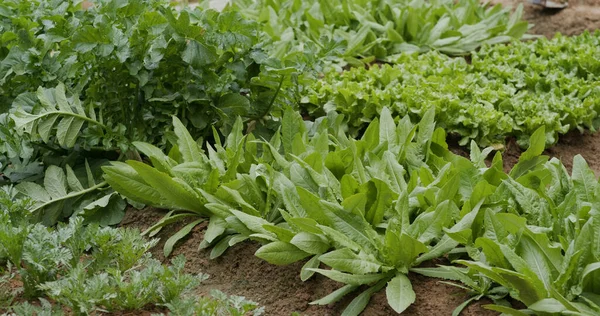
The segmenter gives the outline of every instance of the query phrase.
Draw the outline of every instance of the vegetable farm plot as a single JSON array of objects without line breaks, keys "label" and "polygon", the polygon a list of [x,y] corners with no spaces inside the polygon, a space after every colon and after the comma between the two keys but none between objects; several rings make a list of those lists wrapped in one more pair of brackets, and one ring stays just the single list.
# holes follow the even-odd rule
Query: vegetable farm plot
[{"label": "vegetable farm plot", "polygon": [[220,12],[209,9],[216,1],[124,0],[3,0],[0,5],[0,315],[398,315],[599,315],[600,305],[600,133],[600,1],[572,0],[566,9],[554,11],[510,0],[490,4],[472,0],[234,0]]}]

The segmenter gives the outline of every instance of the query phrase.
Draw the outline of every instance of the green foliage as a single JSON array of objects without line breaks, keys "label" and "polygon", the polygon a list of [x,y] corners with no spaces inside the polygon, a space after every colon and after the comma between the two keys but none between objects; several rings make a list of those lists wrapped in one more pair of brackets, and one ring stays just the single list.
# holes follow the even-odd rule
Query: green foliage
[{"label": "green foliage", "polygon": [[294,100],[297,66],[268,58],[258,45],[257,25],[232,12],[220,13],[210,10],[174,10],[166,0],[94,1],[91,8],[82,10],[80,1],[38,0],[26,2],[11,0],[0,4],[3,13],[0,20],[3,37],[0,43],[0,94],[3,104],[12,104],[11,117],[16,121],[16,129],[22,131],[33,141],[46,143],[53,148],[72,148],[76,145],[84,149],[129,150],[131,141],[146,141],[164,147],[171,135],[165,133],[164,125],[176,113],[195,136],[211,137],[211,125],[228,133],[237,115],[255,121],[276,114],[278,107]]},{"label": "green foliage", "polygon": [[597,49],[600,36],[598,32],[569,38],[558,36],[551,40],[541,39],[534,42],[514,42],[510,45],[486,45],[478,52],[473,53],[471,65],[461,58],[451,58],[434,52],[421,55],[403,55],[397,58],[395,65],[374,65],[368,69],[356,68],[340,73],[330,73],[323,79],[314,83],[309,94],[303,98],[303,107],[315,116],[333,110],[343,113],[347,118],[353,135],[360,133],[370,121],[377,117],[383,107],[389,107],[396,116],[410,115],[416,121],[433,105],[436,110],[436,122],[449,133],[458,134],[461,138],[460,145],[467,145],[470,139],[476,139],[481,146],[503,143],[506,136],[516,136],[521,146],[526,146],[530,135],[541,126],[545,127],[547,144],[555,144],[558,135],[572,130],[588,128],[593,130],[597,127],[600,99],[600,86],[597,82],[600,56]]},{"label": "green foliage", "polygon": [[[210,212],[210,223],[201,247],[213,246],[213,256],[221,254],[228,246],[247,239],[257,240],[263,244],[255,255],[273,264],[284,265],[308,258],[301,271],[301,280],[307,280],[316,272],[346,285],[313,304],[332,304],[362,286],[367,286],[347,307],[344,315],[359,315],[373,294],[385,288],[389,304],[396,312],[403,312],[416,298],[406,274],[412,272],[461,282],[473,297],[455,309],[456,315],[469,303],[483,297],[491,298],[497,305],[489,307],[499,311],[512,311],[505,299],[508,295],[524,303],[532,312],[564,311],[587,314],[596,314],[598,257],[596,247],[598,213],[594,205],[600,203],[600,184],[582,158],[575,157],[572,177],[558,160],[542,156],[546,141],[544,128],[535,131],[530,139],[530,146],[510,172],[504,173],[501,156],[498,152],[489,166],[484,163],[492,148],[481,151],[473,141],[470,160],[449,152],[443,129],[434,127],[434,109],[428,110],[418,124],[412,124],[407,116],[395,123],[389,109],[384,107],[381,116],[370,123],[360,139],[348,138],[343,131],[343,118],[333,113],[315,122],[304,122],[298,113],[291,110],[285,112],[280,130],[270,141],[248,142],[252,135],[247,135],[245,146],[227,147],[230,157],[245,157],[232,169],[232,160],[222,170],[236,180],[228,183],[215,181],[213,194],[201,188],[195,189],[207,202],[205,206]],[[419,264],[445,255],[468,268],[417,268]],[[172,156],[206,160],[200,148]],[[165,173],[174,182],[185,183],[194,189],[194,184],[184,176]],[[229,143],[242,144],[245,139],[235,132],[228,139]],[[164,161],[154,157],[155,167],[148,167],[158,172]],[[322,270],[320,263],[332,268]]]},{"label": "green foliage", "polygon": [[8,316],[25,315],[51,316],[61,316],[65,313],[56,305],[52,305],[47,299],[40,298],[39,301],[40,301],[39,305],[26,302],[16,304],[10,308],[11,313],[3,314]]},{"label": "green foliage", "polygon": [[77,170],[79,175],[68,165],[63,169],[57,166],[51,165],[46,169],[42,184],[34,182],[22,182],[15,186],[15,189],[35,203],[28,210],[35,221],[48,225],[52,225],[74,214],[81,215],[88,220],[105,226],[118,224],[122,219],[126,205],[125,201],[117,195],[110,191],[106,182],[97,183],[93,173],[86,160],[84,168]]},{"label": "green foliage", "polygon": [[127,229],[101,228],[97,225],[84,226],[82,217],[75,217],[67,224],[59,224],[56,229],[46,227],[40,224],[31,224],[27,211],[28,201],[16,199],[17,193],[5,186],[0,192],[0,224],[4,228],[0,233],[0,262],[9,262],[6,274],[1,276],[0,285],[17,277],[22,282],[25,297],[32,298],[45,296],[53,300],[53,306],[41,297],[41,307],[36,307],[28,303],[11,306],[15,293],[2,293],[2,307],[18,315],[28,314],[53,315],[59,311],[55,306],[65,306],[78,315],[86,315],[98,312],[111,312],[125,310],[138,310],[148,305],[165,306],[175,313],[197,311],[202,315],[211,315],[215,311],[239,315],[252,311],[261,311],[256,304],[239,297],[231,297],[216,291],[211,298],[196,299],[190,294],[207,276],[202,274],[194,275],[184,273],[185,258],[181,256],[174,258],[169,266],[163,265],[147,252],[157,241],[146,241],[137,230]]},{"label": "green foliage", "polygon": [[19,136],[16,132],[13,121],[9,117],[9,113],[0,113],[0,184],[3,185],[7,183],[17,183],[24,180],[36,180],[43,172],[43,168],[37,159],[39,154],[30,143],[28,137]]},{"label": "green foliage", "polygon": [[[228,137],[224,147],[218,142],[214,147],[207,143],[208,156],[196,142],[178,119],[173,116],[174,133],[177,137],[176,145],[167,156],[159,149],[151,144],[138,142],[133,144],[153,162],[154,168],[137,161],[114,162],[109,166],[103,167],[105,179],[116,191],[132,200],[157,207],[175,210],[175,212],[170,212],[160,221],[146,231],[151,236],[155,235],[165,226],[185,218],[196,217],[208,218],[223,213],[211,208],[205,195],[217,192],[219,188],[223,195],[218,195],[220,199],[232,198],[234,203],[239,194],[238,190],[246,188],[245,193],[255,194],[255,201],[263,201],[263,191],[252,178],[236,179],[235,170],[249,170],[253,162],[252,149],[246,154],[243,148],[253,148],[256,153],[256,146],[248,141],[248,137],[242,136],[242,122],[239,118],[234,125],[232,133]],[[208,242],[221,241],[223,237],[231,238],[225,228],[226,222],[215,220],[210,225],[206,238]],[[167,257],[176,242],[187,235],[195,225],[200,224],[200,219],[189,224],[167,241],[164,251]],[[254,215],[274,213],[277,209],[267,210],[264,206],[258,210],[251,205],[242,205]]]},{"label": "green foliage", "polygon": [[166,304],[171,315],[194,315],[205,316],[220,315],[243,316],[250,314],[256,316],[264,315],[264,308],[260,307],[254,302],[247,300],[243,297],[237,296],[229,296],[218,290],[211,290],[210,295],[212,297],[203,297],[196,299],[189,298],[182,300],[175,300],[171,303]]},{"label": "green foliage", "polygon": [[[175,257],[167,267],[147,253],[157,242],[145,240],[137,230],[103,227],[120,222],[126,200],[170,210],[163,218],[143,233],[153,237],[167,225],[184,220],[186,225],[167,239],[163,251],[169,257],[177,243],[203,221],[209,221],[200,248],[212,248],[210,258],[216,258],[233,245],[250,239],[262,243],[255,255],[273,264],[284,265],[305,260],[299,276],[304,282],[318,273],[344,285],[312,304],[328,305],[361,288],[342,315],[360,315],[374,294],[384,289],[391,308],[401,314],[417,299],[407,274],[414,273],[455,281],[472,296],[452,313],[457,316],[470,302],[486,297],[494,301],[488,308],[508,314],[555,314],[592,315],[600,313],[600,184],[581,156],[575,157],[571,176],[560,162],[541,155],[546,145],[555,143],[558,133],[598,126],[599,33],[499,46],[493,44],[521,38],[528,28],[520,7],[513,15],[499,6],[489,7],[474,0],[396,1],[237,1],[224,13],[198,9],[173,10],[166,0],[97,0],[86,10],[80,1],[50,0],[0,2],[0,182],[20,183],[0,189],[0,261],[7,265],[0,286],[18,278],[25,298],[40,298],[40,306],[27,303],[12,305],[20,290],[0,291],[0,305],[11,313],[53,315],[66,308],[79,315],[156,307],[175,315],[262,314],[256,303],[214,291],[210,297],[196,298],[190,294],[206,276],[185,274],[183,257]],[[511,134],[529,148],[507,174],[499,152],[487,163],[492,148],[480,149],[478,145],[495,145]],[[462,146],[472,142],[470,159],[449,152],[445,132],[460,135]],[[135,159],[103,166],[105,181],[96,181],[97,152]],[[365,67],[329,73],[309,87],[306,78],[346,64]],[[444,256],[459,266],[422,268],[421,263]],[[321,117],[310,123],[292,107],[301,102],[306,114]],[[508,304],[509,296],[527,306],[519,311]],[[471,61],[446,57],[471,52]],[[371,65],[377,60],[395,65]]]},{"label": "green foliage", "polygon": [[[275,264],[287,264],[313,256],[303,271],[304,280],[316,272],[354,286],[377,283],[359,298],[366,303],[371,295],[391,280],[390,301],[400,312],[410,304],[410,293],[414,294],[403,278],[410,268],[422,261],[421,254],[433,258],[443,255],[454,247],[433,247],[444,234],[443,227],[452,227],[459,215],[458,203],[469,198],[468,189],[456,196],[457,182],[464,178],[447,166],[441,157],[427,165],[431,138],[440,139],[441,130],[434,131],[433,110],[420,123],[414,126],[407,117],[395,124],[387,108],[379,121],[374,122],[361,140],[347,139],[340,127],[343,118],[332,115],[315,123],[305,122],[292,109],[285,112],[280,131],[268,142],[247,142],[253,135],[247,135],[245,146],[230,147],[232,143],[242,144],[241,134],[231,134],[228,139],[229,157],[245,157],[229,163],[223,171],[235,180],[228,182],[216,182],[212,193],[199,187],[197,191],[209,202],[204,206],[213,213],[202,247],[214,245],[212,256],[219,255],[229,246],[249,238],[266,243],[255,255]],[[465,159],[455,158],[455,163],[464,166],[466,175],[477,174],[477,169]],[[107,180],[116,179],[115,173],[124,162],[106,168]],[[164,168],[164,159],[153,156],[154,172]],[[117,183],[116,190],[131,198],[125,186]],[[122,179],[134,179],[143,173],[136,173],[123,174]],[[185,176],[171,175],[173,182],[184,183]],[[318,269],[319,262],[329,265],[333,270]],[[350,309],[362,310],[358,301]],[[414,175],[413,183],[407,180],[409,174]],[[144,198],[143,191],[139,190],[135,193]],[[407,244],[402,248],[395,247],[400,243]],[[213,173],[219,168],[210,166]],[[204,161],[204,155],[200,153],[200,161]],[[203,186],[209,185],[201,180]]]},{"label": "green foliage", "polygon": [[266,0],[262,1],[234,0],[231,7],[244,15],[261,23],[262,31],[268,39],[268,50],[273,56],[282,57],[289,52],[307,45],[315,45],[319,53],[335,61],[342,57],[352,64],[361,64],[357,58],[381,59],[404,52],[425,52],[431,50],[436,50],[449,54],[465,54],[476,49],[485,43],[501,43],[521,38],[528,29],[528,23],[521,20],[522,10],[521,6],[512,14],[500,5],[492,7],[475,0],[452,1],[448,0],[425,1],[387,0],[369,1],[371,0],[334,1],[314,0],[308,1]]}]

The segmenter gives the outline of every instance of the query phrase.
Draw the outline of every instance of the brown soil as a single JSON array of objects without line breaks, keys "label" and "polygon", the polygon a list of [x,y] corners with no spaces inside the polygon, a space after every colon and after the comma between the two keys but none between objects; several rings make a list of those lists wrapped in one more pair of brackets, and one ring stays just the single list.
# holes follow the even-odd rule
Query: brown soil
[{"label": "brown soil", "polygon": [[[240,295],[257,302],[266,308],[266,315],[289,315],[295,311],[305,315],[340,315],[351,298],[330,306],[315,306],[307,304],[329,293],[342,285],[318,275],[304,283],[298,278],[302,262],[283,267],[271,265],[253,256],[259,245],[251,242],[239,244],[229,250],[219,259],[209,260],[209,251],[197,249],[203,235],[204,225],[198,225],[187,238],[178,244],[173,255],[184,254],[188,260],[187,271],[194,273],[208,273],[210,277],[199,290],[199,294],[206,294],[212,289],[218,289],[232,295]],[[571,0],[568,8],[561,11],[553,11],[526,4],[524,18],[535,24],[530,32],[550,37],[557,32],[569,35],[579,34],[585,30],[592,30],[600,28],[600,0]],[[464,290],[418,275],[410,275],[413,287],[417,295],[417,301],[403,314],[408,315],[451,315],[452,311],[468,297]],[[561,138],[556,146],[547,150],[545,154],[561,159],[569,170],[574,155],[580,154],[586,159],[596,174],[600,174],[600,134],[572,132]],[[127,213],[123,223],[127,226],[145,229],[161,218],[165,214],[162,210],[150,209],[140,211],[132,209]],[[387,305],[384,291],[373,296],[363,315],[378,316],[395,314]],[[509,168],[516,163],[521,152],[514,142],[508,142],[504,155],[505,169]],[[482,307],[490,301],[474,302],[461,315],[498,315]],[[156,257],[164,260],[161,249],[165,239],[185,224],[174,226],[156,236],[163,239],[153,252]],[[491,2],[514,6],[521,1],[512,0],[495,0]],[[464,154],[464,149],[455,148],[456,152]]]},{"label": "brown soil", "polygon": [[539,6],[526,3],[524,0],[491,0],[490,3],[499,3],[516,8],[519,3],[524,3],[524,18],[534,25],[529,33],[543,35],[547,37],[551,37],[558,32],[564,35],[576,35],[588,30],[600,29],[600,0],[569,0],[569,6],[561,10],[546,9]]}]

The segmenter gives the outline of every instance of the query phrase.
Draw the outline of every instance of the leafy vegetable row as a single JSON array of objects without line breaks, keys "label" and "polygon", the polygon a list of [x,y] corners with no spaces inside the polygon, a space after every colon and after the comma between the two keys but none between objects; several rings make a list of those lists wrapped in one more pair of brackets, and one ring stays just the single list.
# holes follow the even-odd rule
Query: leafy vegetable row
[{"label": "leafy vegetable row", "polygon": [[558,135],[574,129],[597,129],[600,109],[600,84],[597,76],[600,65],[600,31],[593,34],[586,33],[575,37],[558,36],[551,40],[541,39],[531,42],[514,42],[509,45],[485,45],[479,52],[474,52],[470,63],[461,58],[451,58],[435,52],[419,55],[403,55],[394,60],[394,65],[374,65],[368,69],[356,68],[340,73],[330,73],[314,84],[303,100],[304,110],[316,116],[328,111],[335,110],[346,115],[352,132],[357,135],[385,107],[389,107],[396,116],[410,115],[414,119],[421,118],[430,106],[435,106],[438,123],[450,133],[458,134],[461,138],[460,145],[466,145],[470,139],[475,139],[483,146],[491,144],[502,143],[507,136],[515,136],[521,145],[525,146],[530,135],[541,126],[546,128],[548,145],[555,143]]},{"label": "leafy vegetable row", "polygon": [[[285,111],[281,129],[270,141],[256,141],[251,133],[242,137],[241,123],[228,138],[225,145],[208,146],[207,155],[174,118],[179,147],[166,155],[147,144],[135,144],[152,159],[154,167],[131,161],[105,167],[106,179],[117,191],[134,200],[172,209],[168,215],[146,233],[154,234],[163,226],[185,217],[194,216],[198,219],[171,237],[165,246],[165,254],[200,221],[211,218],[201,248],[213,246],[211,257],[219,256],[227,247],[248,239],[256,240],[264,244],[255,254],[270,263],[284,265],[308,258],[300,275],[303,281],[318,273],[344,284],[340,289],[313,303],[331,304],[364,285],[369,286],[349,304],[343,315],[357,315],[367,306],[370,296],[385,287],[389,304],[397,313],[405,310],[416,298],[406,274],[414,273],[460,281],[475,294],[473,300],[487,295],[496,302],[490,309],[515,313],[506,300],[509,295],[535,312],[568,311],[577,314],[600,313],[599,289],[595,285],[600,278],[600,248],[593,242],[600,234],[598,213],[594,205],[600,202],[600,185],[581,157],[575,157],[572,177],[558,160],[540,156],[546,146],[543,127],[532,135],[529,148],[509,173],[504,173],[501,153],[496,153],[489,168],[484,161],[493,148],[482,150],[473,142],[470,160],[449,152],[444,130],[434,125],[434,109],[429,110],[416,126],[406,116],[395,123],[390,110],[383,108],[381,116],[372,121],[360,139],[348,138],[341,128],[343,118],[332,113],[316,122],[306,122],[292,110]],[[444,255],[465,267],[418,268],[421,263]],[[322,270],[321,263],[331,268]]]},{"label": "leafy vegetable row", "polygon": [[306,46],[313,47],[317,52],[330,61],[339,62],[342,58],[353,64],[362,63],[356,58],[375,58],[380,59],[404,52],[423,52],[435,50],[450,54],[465,54],[480,47],[484,43],[501,43],[521,38],[528,29],[528,23],[521,20],[522,6],[513,14],[501,5],[489,6],[475,0],[462,0],[458,1],[444,0],[427,1],[419,0],[366,0],[336,1],[314,0],[307,1],[293,0],[233,0],[231,9],[261,23],[261,29],[268,39],[266,47],[270,54],[281,58],[291,51],[304,50]]}]

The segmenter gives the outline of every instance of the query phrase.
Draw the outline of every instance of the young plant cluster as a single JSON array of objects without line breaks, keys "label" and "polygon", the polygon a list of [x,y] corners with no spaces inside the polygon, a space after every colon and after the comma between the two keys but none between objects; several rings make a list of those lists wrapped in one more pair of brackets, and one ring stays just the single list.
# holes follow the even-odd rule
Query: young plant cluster
[{"label": "young plant cluster", "polygon": [[[461,282],[478,298],[488,296],[497,303],[488,308],[507,313],[560,312],[591,314],[600,312],[599,289],[595,287],[600,267],[597,246],[589,246],[600,234],[596,222],[600,220],[593,205],[599,202],[600,184],[581,156],[575,158],[571,177],[558,160],[540,156],[545,147],[545,132],[542,127],[532,135],[529,148],[510,172],[504,173],[501,153],[497,153],[488,168],[485,161],[492,148],[481,151],[475,143],[471,143],[471,160],[449,152],[444,129],[434,127],[434,108],[427,111],[419,124],[412,124],[408,116],[395,123],[389,108],[383,108],[381,116],[372,121],[360,139],[349,138],[340,128],[343,118],[332,114],[313,123],[303,121],[299,114],[291,110],[285,111],[281,129],[268,141],[255,141],[252,135],[231,134],[224,149],[215,150],[209,145],[207,157],[196,144],[169,156],[195,158],[197,162],[216,165],[196,183],[200,170],[191,167],[192,160],[178,160],[153,152],[154,168],[132,161],[105,167],[107,179],[116,190],[134,200],[148,201],[211,219],[201,247],[213,246],[212,257],[220,254],[228,247],[248,238],[264,244],[255,255],[273,264],[284,265],[308,258],[299,275],[304,281],[318,273],[346,285],[313,304],[330,304],[366,285],[344,311],[344,315],[358,315],[366,306],[371,295],[385,288],[389,304],[396,312],[402,312],[415,301],[415,294],[406,275],[412,272]],[[421,263],[444,256],[465,267],[418,268]],[[526,305],[528,310],[518,311],[508,306],[508,295]],[[185,204],[188,200],[203,206],[202,210],[189,209]],[[190,136],[181,128],[178,132],[181,145]]]},{"label": "young plant cluster", "polygon": [[[7,273],[0,281],[3,289],[0,308],[9,311],[8,315],[30,315],[44,313],[62,314],[58,304],[68,309],[76,315],[88,315],[97,312],[108,312],[138,310],[152,306],[183,315],[215,315],[220,311],[235,315],[242,315],[251,310],[260,315],[260,310],[256,304],[237,297],[230,297],[215,291],[212,298],[196,298],[191,295],[193,290],[209,276],[201,274],[195,275],[184,273],[185,258],[181,256],[174,258],[168,267],[152,257],[148,251],[158,240],[146,241],[136,229],[111,228],[94,225],[84,226],[82,217],[73,217],[68,224],[60,224],[54,229],[38,224],[31,224],[27,209],[31,203],[27,200],[15,200],[16,190],[3,186],[0,191],[0,247],[0,263],[8,264]],[[27,303],[17,303],[24,298],[41,298],[41,308]],[[52,299],[55,305],[51,306],[45,298]],[[11,289],[10,283],[22,285]]]},{"label": "young plant cluster", "polygon": [[303,108],[314,115],[330,111],[337,111],[346,115],[353,135],[359,134],[371,120],[377,117],[383,107],[389,107],[396,116],[408,115],[417,120],[433,105],[436,110],[436,119],[448,132],[460,135],[460,145],[467,145],[470,139],[477,140],[480,145],[502,144],[507,136],[515,136],[521,146],[526,147],[530,135],[541,126],[545,127],[548,144],[555,144],[559,135],[574,129],[597,129],[600,110],[600,84],[597,76],[600,65],[600,53],[597,48],[600,43],[600,31],[593,34],[586,33],[573,37],[556,36],[553,40],[541,39],[530,42],[514,42],[509,45],[484,45],[482,49],[473,53],[470,63],[461,58],[454,58],[435,52],[420,55],[406,54],[394,59],[394,64],[374,65],[368,68],[355,68],[340,73],[332,72],[321,80],[315,82],[303,100]]}]

